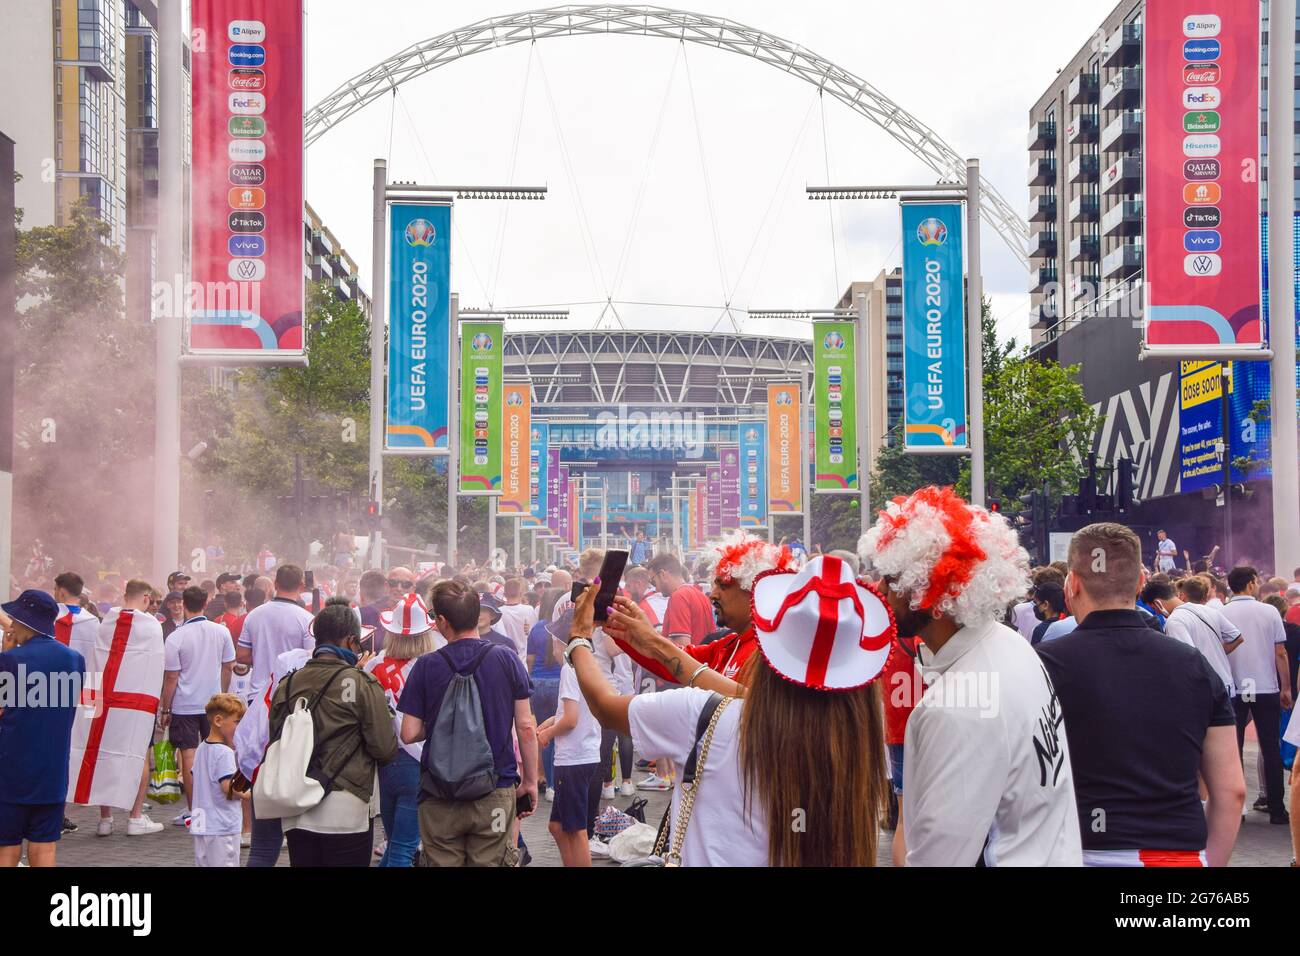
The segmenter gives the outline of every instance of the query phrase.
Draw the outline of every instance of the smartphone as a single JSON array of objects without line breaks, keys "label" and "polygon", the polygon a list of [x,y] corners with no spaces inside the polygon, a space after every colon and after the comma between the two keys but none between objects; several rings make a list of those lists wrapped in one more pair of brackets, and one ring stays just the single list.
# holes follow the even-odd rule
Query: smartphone
[{"label": "smartphone", "polygon": [[599,575],[601,585],[596,597],[594,612],[594,621],[601,624],[608,619],[608,612],[617,593],[629,555],[628,551],[613,550],[607,551]]},{"label": "smartphone", "polygon": [[516,804],[516,815],[519,816],[525,813],[532,811],[533,807],[533,802],[530,795],[527,794],[517,797]]},{"label": "smartphone", "polygon": [[314,570],[307,570],[305,573],[305,588],[309,591],[315,588]]}]

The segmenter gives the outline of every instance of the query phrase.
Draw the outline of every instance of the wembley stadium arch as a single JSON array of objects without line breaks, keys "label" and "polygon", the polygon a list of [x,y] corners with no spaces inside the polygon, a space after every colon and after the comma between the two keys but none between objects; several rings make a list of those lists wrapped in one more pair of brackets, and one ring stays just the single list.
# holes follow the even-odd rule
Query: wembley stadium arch
[{"label": "wembley stadium arch", "polygon": [[[684,545],[691,535],[684,528],[686,513],[675,493],[679,479],[694,480],[727,447],[735,446],[743,422],[762,418],[770,381],[800,381],[813,365],[809,340],[720,332],[619,331],[507,332],[504,359],[505,378],[531,382],[534,417],[549,423],[551,449],[557,448],[572,474],[597,475],[608,490],[601,507],[612,532],[643,530],[661,538],[670,524]],[[305,114],[306,145],[313,145],[340,123],[403,84],[470,55],[555,37],[589,35],[658,37],[746,56],[812,85],[885,131],[947,183],[964,184],[967,162],[939,134],[864,79],[791,41],[725,18],[653,6],[627,5],[565,5],[490,18],[414,43],[341,84]],[[981,215],[1022,263],[1027,263],[1028,225],[992,185],[981,179]],[[580,509],[578,543],[591,539],[601,517],[590,509]],[[672,423],[668,429],[646,428],[647,420]]]}]

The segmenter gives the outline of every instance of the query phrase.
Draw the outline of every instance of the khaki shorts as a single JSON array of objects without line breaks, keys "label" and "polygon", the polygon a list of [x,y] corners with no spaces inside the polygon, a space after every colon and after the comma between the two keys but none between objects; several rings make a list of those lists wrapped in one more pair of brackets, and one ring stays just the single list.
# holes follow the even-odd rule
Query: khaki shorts
[{"label": "khaki shorts", "polygon": [[513,867],[518,865],[519,853],[514,841],[516,791],[513,786],[498,789],[475,801],[452,801],[437,799],[423,793],[418,812],[423,852],[420,865],[430,867]]}]

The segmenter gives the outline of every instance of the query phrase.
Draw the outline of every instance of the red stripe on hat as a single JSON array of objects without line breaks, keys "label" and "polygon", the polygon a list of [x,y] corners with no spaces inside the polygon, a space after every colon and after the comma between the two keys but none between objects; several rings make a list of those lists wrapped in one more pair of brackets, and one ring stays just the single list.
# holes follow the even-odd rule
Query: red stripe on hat
[{"label": "red stripe on hat", "polygon": [[[819,594],[819,617],[805,675],[805,683],[815,687],[822,686],[825,680],[839,619],[838,613],[839,599],[829,599]],[[828,579],[828,583],[839,584],[841,561],[837,557],[824,556],[820,577]]]}]

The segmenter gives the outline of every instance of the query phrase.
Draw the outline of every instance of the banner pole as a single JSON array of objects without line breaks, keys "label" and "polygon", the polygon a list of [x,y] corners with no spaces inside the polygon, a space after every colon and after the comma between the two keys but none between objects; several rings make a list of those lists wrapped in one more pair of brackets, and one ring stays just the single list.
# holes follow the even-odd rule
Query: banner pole
[{"label": "banner pole", "polygon": [[1269,175],[1267,186],[1269,225],[1269,338],[1274,354],[1270,366],[1271,381],[1270,454],[1272,465],[1272,499],[1275,573],[1284,574],[1300,565],[1300,476],[1296,422],[1296,335],[1294,273],[1294,222],[1295,184],[1291,171],[1293,164],[1293,110],[1296,0],[1271,0],[1269,7],[1268,147]]},{"label": "banner pole", "polygon": [[459,478],[460,430],[461,412],[459,390],[460,385],[459,348],[460,335],[459,326],[459,293],[451,293],[449,313],[449,353],[447,366],[450,374],[448,390],[448,456],[447,545],[448,549],[447,560],[455,569],[459,566],[455,559],[458,546],[458,523],[457,494]]},{"label": "banner pole", "polygon": [[487,553],[489,566],[494,559],[497,543],[497,523],[498,505],[496,496],[489,496],[488,503]]},{"label": "banner pole", "polygon": [[374,160],[373,181],[372,256],[372,284],[370,342],[369,496],[376,503],[377,519],[373,528],[369,564],[375,568],[384,569],[382,523],[383,505],[383,452],[385,417],[385,333],[387,278],[385,268],[387,239],[386,208],[387,164],[386,159],[378,158]]},{"label": "banner pole", "polygon": [[966,186],[967,196],[966,205],[968,244],[967,279],[968,339],[968,370],[970,399],[968,417],[970,431],[969,440],[971,451],[971,503],[981,507],[985,505],[985,470],[982,332],[982,289],[980,243],[980,184],[979,159],[967,159]]},{"label": "banner pole", "polygon": [[809,440],[814,434],[812,383],[812,369],[805,369],[803,373],[802,388],[802,414],[804,430],[800,440],[801,464],[801,477],[804,487],[802,514],[802,541],[805,554],[810,554],[812,549],[811,539],[811,509],[814,498],[815,480],[810,477]]},{"label": "banner pole", "polygon": [[855,378],[858,405],[857,414],[858,476],[860,495],[860,531],[864,535],[872,525],[869,483],[877,449],[874,439],[871,416],[871,391],[875,384],[871,377],[871,342],[868,297],[864,292],[857,295],[858,320],[857,325],[856,360],[858,368]]}]

